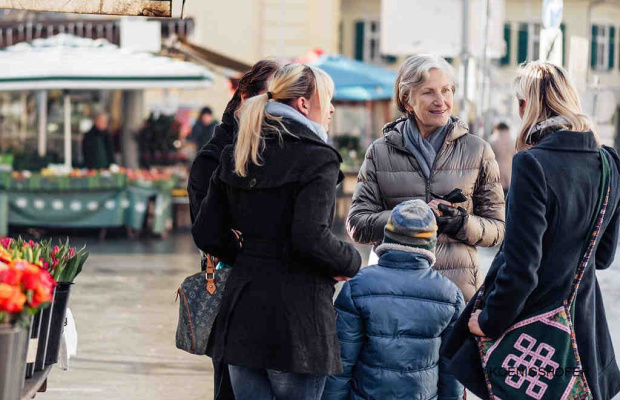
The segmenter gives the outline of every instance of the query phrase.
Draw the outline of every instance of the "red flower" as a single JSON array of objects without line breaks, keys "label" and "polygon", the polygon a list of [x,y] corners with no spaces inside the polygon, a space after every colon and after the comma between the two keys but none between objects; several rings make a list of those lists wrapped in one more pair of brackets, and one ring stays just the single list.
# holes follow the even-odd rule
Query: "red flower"
[{"label": "red flower", "polygon": [[27,299],[26,295],[23,293],[19,287],[11,286],[7,284],[0,284],[0,311],[11,313],[18,313],[22,311],[25,303]]},{"label": "red flower", "polygon": [[54,246],[54,247],[51,253],[51,256],[54,257],[60,252],[60,250],[59,246]]},{"label": "red flower", "polygon": [[34,241],[30,240],[27,242],[29,246],[33,248],[37,246],[37,245]]},{"label": "red flower", "polygon": [[0,239],[0,244],[6,249],[8,249],[12,243],[14,239],[6,237],[8,238],[4,238]]},{"label": "red flower", "polygon": [[41,277],[41,273],[43,270],[39,267],[33,264],[28,263],[25,267],[22,272],[21,282],[23,286],[26,290],[34,290],[40,285]]},{"label": "red flower", "polygon": [[11,286],[16,286],[20,284],[21,278],[21,272],[13,268],[9,267],[9,265],[0,262],[0,283],[7,284]]},{"label": "red flower", "polygon": [[75,249],[73,248],[71,248],[69,252],[69,258],[73,258],[75,255]]}]

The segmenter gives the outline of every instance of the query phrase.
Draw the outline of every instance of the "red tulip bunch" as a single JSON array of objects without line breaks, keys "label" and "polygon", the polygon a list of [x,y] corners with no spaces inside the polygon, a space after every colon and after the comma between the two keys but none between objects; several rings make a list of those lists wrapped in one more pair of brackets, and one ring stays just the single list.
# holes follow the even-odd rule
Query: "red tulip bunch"
[{"label": "red tulip bunch", "polygon": [[10,323],[27,321],[29,316],[35,314],[52,300],[53,291],[56,283],[51,274],[40,265],[21,259],[15,259],[4,246],[4,240],[0,249],[0,323]]}]

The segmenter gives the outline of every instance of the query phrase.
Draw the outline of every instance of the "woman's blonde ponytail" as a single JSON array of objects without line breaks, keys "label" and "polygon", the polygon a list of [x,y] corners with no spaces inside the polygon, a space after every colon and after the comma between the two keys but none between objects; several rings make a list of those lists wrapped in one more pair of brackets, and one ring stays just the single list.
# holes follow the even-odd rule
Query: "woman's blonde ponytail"
[{"label": "woman's blonde ponytail", "polygon": [[239,129],[234,153],[235,163],[234,173],[242,177],[247,176],[248,163],[251,162],[260,166],[260,152],[263,146],[262,129],[265,107],[268,100],[267,94],[263,94],[245,100],[239,111]]}]

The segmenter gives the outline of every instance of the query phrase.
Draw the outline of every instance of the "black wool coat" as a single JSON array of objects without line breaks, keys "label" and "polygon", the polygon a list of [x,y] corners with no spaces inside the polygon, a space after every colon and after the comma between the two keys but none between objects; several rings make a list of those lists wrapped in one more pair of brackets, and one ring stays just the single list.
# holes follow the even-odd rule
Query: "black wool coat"
[{"label": "black wool coat", "polygon": [[[341,159],[337,151],[317,137],[314,132],[296,122],[285,119],[285,123],[294,136],[283,132],[281,139],[270,133],[261,156],[261,166],[250,165],[246,178],[234,174],[233,146],[228,146],[222,154],[220,166],[212,178],[208,194],[192,227],[192,234],[198,247],[234,266],[226,285],[208,352],[209,356],[228,364],[298,373],[333,374],[342,372],[339,344],[336,333],[336,320],[333,306],[334,276],[355,276],[361,265],[361,257],[352,245],[335,237],[330,230],[335,202],[336,186],[342,174],[339,169]],[[231,229],[242,231],[244,240],[240,251]]]},{"label": "black wool coat", "polygon": [[221,154],[225,147],[233,143],[236,137],[237,125],[236,121],[232,113],[228,113],[223,115],[221,123],[214,128],[214,132],[212,137],[209,141],[197,154],[191,166],[187,187],[190,205],[190,211],[192,222],[193,222],[200,209],[200,205],[207,194],[211,177],[219,165]]},{"label": "black wool coat", "polygon": [[[494,260],[485,282],[485,305],[479,319],[481,330],[490,338],[497,338],[510,326],[520,320],[568,298],[576,269],[581,258],[600,194],[600,179],[602,168],[598,148],[592,133],[557,131],[546,136],[531,149],[519,153],[513,158],[512,180],[508,198],[505,242]],[[595,271],[608,268],[614,259],[620,223],[620,160],[615,150],[606,147],[611,169],[611,188],[609,202],[598,241],[577,293],[574,323],[578,348],[587,381],[596,400],[609,400],[620,391],[620,372],[617,365],[606,319],[602,296]],[[473,307],[473,299],[463,313],[441,352],[450,359],[450,368],[457,378],[469,389],[481,398],[488,398],[478,351],[467,326]]]}]

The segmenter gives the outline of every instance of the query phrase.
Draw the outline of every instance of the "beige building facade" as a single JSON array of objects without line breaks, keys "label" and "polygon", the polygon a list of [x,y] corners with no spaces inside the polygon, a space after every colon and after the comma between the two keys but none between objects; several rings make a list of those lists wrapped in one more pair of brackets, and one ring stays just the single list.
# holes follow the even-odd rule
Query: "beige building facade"
[{"label": "beige building facade", "polygon": [[[609,0],[590,6],[591,2],[583,0],[564,0],[564,9],[562,25],[563,39],[563,66],[568,69],[571,56],[586,57],[588,70],[586,75],[574,76],[575,80],[583,81],[584,90],[580,93],[587,113],[593,116],[600,134],[608,144],[612,144],[618,135],[620,96],[620,1]],[[489,134],[492,125],[503,120],[510,124],[514,135],[518,129],[519,121],[512,83],[519,64],[525,61],[538,59],[542,18],[542,0],[505,0],[504,38],[506,45],[506,54],[500,59],[491,60],[487,72],[479,71],[473,75],[474,81],[470,115],[476,115],[487,124],[480,122],[477,131],[485,135]],[[397,68],[404,56],[390,57],[380,53],[381,0],[342,0],[339,50],[346,56],[392,68]],[[579,37],[588,41],[587,53],[571,54],[571,37]],[[484,100],[479,96],[482,90],[483,76],[487,77]],[[421,16],[411,16],[412,24]],[[480,60],[474,60],[475,65],[480,66]],[[458,68],[458,59],[452,63]]]},{"label": "beige building facade", "polygon": [[[306,55],[310,49],[319,48],[329,53],[338,53],[341,0],[236,0],[215,2],[195,0],[186,2],[185,17],[196,20],[194,35],[189,39],[199,45],[245,63],[252,64],[263,58],[271,57],[283,59],[294,59]],[[203,103],[212,107],[219,118],[232,94],[227,76],[217,75],[211,88],[204,91],[202,97]],[[198,100],[195,95],[191,102],[200,101],[202,95],[198,94]]]}]

